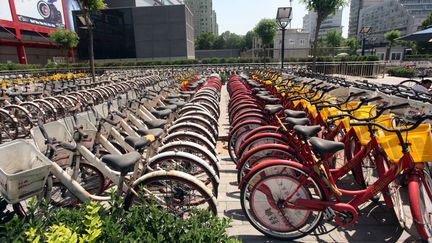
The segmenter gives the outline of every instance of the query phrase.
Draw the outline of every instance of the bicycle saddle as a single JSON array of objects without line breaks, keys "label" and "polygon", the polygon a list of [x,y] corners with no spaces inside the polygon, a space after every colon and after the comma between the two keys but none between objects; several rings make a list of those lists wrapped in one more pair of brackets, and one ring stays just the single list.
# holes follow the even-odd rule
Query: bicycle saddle
[{"label": "bicycle saddle", "polygon": [[164,131],[163,129],[159,128],[156,128],[152,129],[138,129],[137,132],[139,135],[144,136],[149,135],[153,135],[156,139],[160,137]]},{"label": "bicycle saddle", "polygon": [[318,134],[321,130],[321,126],[317,125],[318,126],[311,126],[295,125],[294,127],[294,131],[299,135],[301,136],[303,140],[308,140],[313,137],[317,136]]},{"label": "bicycle saddle", "polygon": [[175,105],[179,108],[181,108],[187,103],[181,100],[165,100],[166,102],[172,105]]},{"label": "bicycle saddle", "polygon": [[264,111],[270,114],[274,114],[282,110],[283,108],[283,106],[278,104],[276,105],[265,105]]},{"label": "bicycle saddle", "polygon": [[177,107],[176,105],[165,105],[167,106],[155,107],[155,109],[159,111],[164,110],[169,110],[174,111],[178,108]]},{"label": "bicycle saddle", "polygon": [[196,93],[195,91],[180,91],[181,94],[185,94],[192,95]]},{"label": "bicycle saddle", "polygon": [[287,117],[298,118],[303,118],[307,116],[307,113],[303,111],[299,111],[287,109],[283,111],[285,112],[284,113]]},{"label": "bicycle saddle", "polygon": [[310,122],[311,121],[307,118],[297,118],[289,117],[285,119],[285,122],[289,124],[290,125],[294,125],[292,126],[299,125],[303,125],[301,126],[308,125]]},{"label": "bicycle saddle", "polygon": [[169,95],[168,94],[167,99],[176,99],[181,98],[180,95]]},{"label": "bicycle saddle", "polygon": [[153,142],[155,137],[151,135],[147,135],[149,136],[149,138],[145,136],[146,137],[140,137],[128,136],[125,138],[125,142],[136,150],[139,151],[140,151],[147,146],[150,145],[151,142]]},{"label": "bicycle saddle", "polygon": [[151,113],[157,117],[157,118],[161,118],[166,117],[173,112],[171,111],[173,110],[167,109],[162,110],[152,111]]},{"label": "bicycle saddle", "polygon": [[124,175],[134,170],[135,163],[139,161],[141,158],[141,154],[137,152],[133,152],[122,155],[106,155],[102,157],[101,161],[105,163],[111,168],[116,171],[120,171],[122,175]]},{"label": "bicycle saddle", "polygon": [[320,154],[320,155],[327,154],[332,154],[336,152],[344,149],[344,145],[343,143],[326,140],[315,137],[312,137],[309,141],[312,146],[313,151],[314,151]]},{"label": "bicycle saddle", "polygon": [[144,119],[144,123],[151,129],[158,128],[163,128],[167,123],[167,121],[166,120],[158,119],[154,120]]}]

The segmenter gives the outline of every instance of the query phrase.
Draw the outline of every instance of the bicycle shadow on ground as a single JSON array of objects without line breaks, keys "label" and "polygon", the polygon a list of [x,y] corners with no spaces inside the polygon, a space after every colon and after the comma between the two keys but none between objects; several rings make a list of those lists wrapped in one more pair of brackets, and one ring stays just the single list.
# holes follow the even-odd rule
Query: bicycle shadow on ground
[{"label": "bicycle shadow on ground", "polygon": [[372,202],[365,206],[360,211],[358,220],[355,225],[348,228],[339,227],[337,230],[339,234],[349,242],[396,242],[405,241],[408,239],[400,239],[404,231],[400,226],[396,217],[392,209],[387,207],[382,201],[376,203]]}]

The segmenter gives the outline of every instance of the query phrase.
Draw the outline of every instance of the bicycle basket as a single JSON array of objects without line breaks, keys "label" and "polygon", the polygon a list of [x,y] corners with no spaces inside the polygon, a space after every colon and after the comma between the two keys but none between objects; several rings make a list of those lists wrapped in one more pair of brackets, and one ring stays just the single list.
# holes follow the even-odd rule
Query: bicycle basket
[{"label": "bicycle basket", "polygon": [[[419,127],[411,131],[402,133],[403,137],[409,145],[409,150],[414,162],[419,163],[432,161],[432,138],[430,132],[430,124],[421,124]],[[386,132],[384,136],[377,137],[378,142],[384,150],[391,162],[396,163],[401,159],[403,155],[399,140],[396,133],[390,133]]]},{"label": "bicycle basket", "polygon": [[[56,121],[45,124],[44,127],[47,133],[50,138],[54,138],[58,141],[68,143],[74,146],[76,145],[75,141],[74,141],[72,136],[67,129],[64,124],[58,121]],[[71,165],[73,157],[73,153],[70,151],[61,148],[57,148],[55,156],[52,160],[61,166],[67,166]],[[32,137],[35,142],[36,146],[40,151],[40,152],[45,153],[47,149],[47,147],[45,143],[45,139],[42,134],[38,127],[31,128],[31,133]]]},{"label": "bicycle basket", "polygon": [[52,163],[49,159],[39,152],[35,146],[23,140],[14,140],[14,141],[0,145],[0,191],[4,199],[9,203],[13,204],[38,194],[41,193],[46,182]]},{"label": "bicycle basket", "polygon": [[[367,126],[354,126],[353,128],[355,132],[357,137],[362,145],[367,145],[370,141],[371,140],[370,133]],[[393,116],[393,114],[385,114],[372,121],[373,122],[382,125],[387,128],[392,128]],[[384,132],[380,129],[376,127],[374,127],[374,129],[378,129],[376,133],[376,136],[382,136]]]}]

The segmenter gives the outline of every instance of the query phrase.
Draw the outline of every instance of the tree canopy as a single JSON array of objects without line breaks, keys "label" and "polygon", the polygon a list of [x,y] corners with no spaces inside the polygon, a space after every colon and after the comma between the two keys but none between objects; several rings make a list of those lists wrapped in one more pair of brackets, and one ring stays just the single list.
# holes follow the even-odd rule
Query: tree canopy
[{"label": "tree canopy", "polygon": [[350,48],[349,53],[351,55],[356,55],[357,50],[361,47],[361,46],[359,42],[355,37],[352,37],[345,40],[345,45]]},{"label": "tree canopy", "polygon": [[64,49],[70,49],[74,48],[78,45],[79,41],[79,39],[78,35],[74,32],[64,29],[57,29],[57,30],[48,34],[51,41],[57,44],[63,48]]},{"label": "tree canopy", "polygon": [[341,8],[348,4],[348,0],[301,0],[306,4],[306,8],[310,11],[317,12],[316,29],[314,35],[313,51],[314,55],[315,56],[317,46],[318,36],[319,30],[323,21],[329,16],[335,14],[336,11]]},{"label": "tree canopy", "polygon": [[401,35],[400,36],[400,31],[398,30],[391,30],[393,31],[389,31],[384,34],[384,39],[388,42],[388,46],[392,47],[393,46],[398,43],[397,42],[395,39],[400,37]]},{"label": "tree canopy", "polygon": [[342,44],[344,39],[343,38],[341,33],[336,31],[337,30],[332,29],[332,30],[327,31],[325,38],[325,41],[328,47],[340,47]]},{"label": "tree canopy", "polygon": [[424,29],[432,25],[432,11],[429,16],[422,22],[421,27],[423,29]]},{"label": "tree canopy", "polygon": [[276,34],[276,30],[277,24],[275,19],[263,19],[255,26],[254,31],[256,34],[261,40],[263,45],[268,47],[272,45]]}]

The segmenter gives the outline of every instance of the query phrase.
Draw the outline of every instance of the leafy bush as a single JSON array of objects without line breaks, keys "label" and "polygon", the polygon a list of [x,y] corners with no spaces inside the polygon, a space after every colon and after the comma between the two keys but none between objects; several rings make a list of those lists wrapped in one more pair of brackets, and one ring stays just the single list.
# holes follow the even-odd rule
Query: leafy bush
[{"label": "leafy bush", "polygon": [[410,78],[414,77],[416,73],[416,70],[413,68],[399,67],[395,67],[397,68],[392,68],[388,70],[388,74],[391,76],[401,77]]},{"label": "leafy bush", "polygon": [[205,210],[193,210],[187,220],[180,219],[169,213],[158,208],[153,204],[136,207],[132,207],[127,211],[123,209],[122,200],[117,198],[109,202],[108,208],[94,202],[74,209],[68,208],[49,209],[46,205],[42,207],[41,214],[30,213],[29,217],[23,218],[15,217],[4,225],[0,225],[0,242],[66,242],[70,243],[81,242],[204,242],[237,242],[237,240],[227,235],[226,230],[230,224],[230,219],[217,217]]},{"label": "leafy bush", "polygon": [[5,64],[0,63],[0,70],[23,70],[36,69],[40,69],[41,67],[41,65],[37,64],[23,64],[7,63],[3,63]]}]

